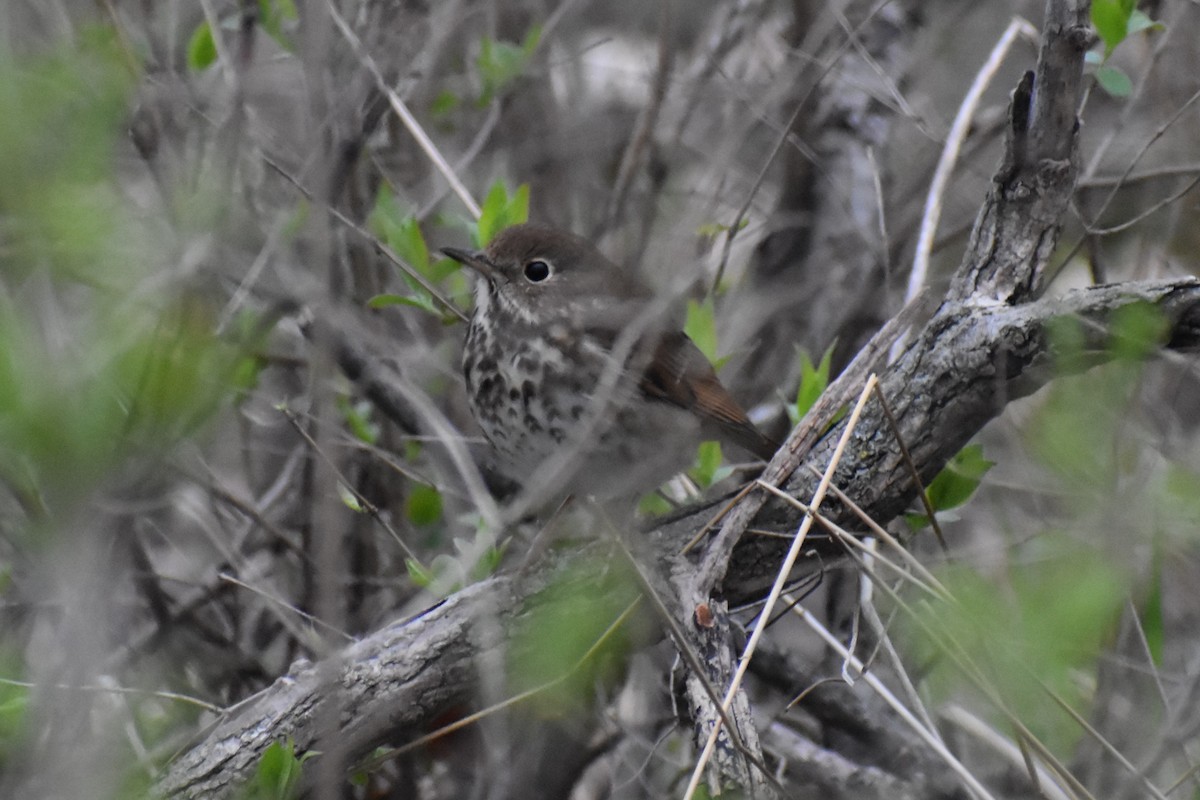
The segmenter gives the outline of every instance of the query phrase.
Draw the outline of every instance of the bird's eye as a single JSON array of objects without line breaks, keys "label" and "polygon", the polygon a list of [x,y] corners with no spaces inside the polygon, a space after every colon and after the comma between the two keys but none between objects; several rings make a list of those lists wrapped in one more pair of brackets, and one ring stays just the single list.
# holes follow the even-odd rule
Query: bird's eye
[{"label": "bird's eye", "polygon": [[551,274],[551,268],[548,262],[541,260],[533,260],[526,263],[524,270],[524,275],[526,279],[533,283],[539,283],[547,279]]}]

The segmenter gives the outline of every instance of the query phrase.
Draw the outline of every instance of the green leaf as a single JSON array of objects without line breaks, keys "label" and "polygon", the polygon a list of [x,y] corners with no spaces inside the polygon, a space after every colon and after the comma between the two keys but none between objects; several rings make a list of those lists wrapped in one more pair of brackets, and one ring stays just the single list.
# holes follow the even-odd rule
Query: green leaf
[{"label": "green leaf", "polygon": [[356,513],[363,513],[365,510],[358,498],[347,486],[340,481],[337,481],[337,490],[339,497],[345,506]]},{"label": "green leaf", "polygon": [[693,300],[688,301],[684,332],[700,350],[710,362],[715,363],[717,356],[717,337],[715,321],[715,309],[711,297],[701,302]]},{"label": "green leaf", "polygon": [[411,581],[420,588],[427,588],[433,583],[435,576],[431,571],[414,559],[406,557],[405,562],[406,570]]},{"label": "green leaf", "polygon": [[529,194],[529,184],[521,184],[511,196],[502,181],[497,180],[490,188],[481,207],[481,215],[476,227],[475,243],[477,247],[485,247],[497,233],[508,227],[526,222],[528,218]]},{"label": "green leaf", "polygon": [[727,467],[722,468],[723,456],[719,442],[713,441],[704,441],[698,447],[695,460],[689,474],[692,478],[702,489],[706,489],[728,476],[732,470]]},{"label": "green leaf", "polygon": [[1104,64],[1096,70],[1095,76],[1102,89],[1110,95],[1117,98],[1129,97],[1132,91],[1132,82],[1128,75],[1121,69],[1110,64]]},{"label": "green leaf", "polygon": [[432,486],[418,484],[413,486],[409,492],[405,502],[405,515],[414,525],[423,526],[434,524],[442,518],[443,508],[442,496],[438,489]]},{"label": "green leaf", "polygon": [[430,267],[429,251],[419,224],[414,215],[402,211],[393,193],[385,187],[381,187],[368,221],[369,227],[402,259],[422,275],[427,274]]},{"label": "green leaf", "polygon": [[797,424],[813,406],[828,386],[833,348],[832,343],[823,354],[819,364],[814,365],[806,351],[800,351],[801,376],[795,403],[788,411],[792,424]]},{"label": "green leaf", "polygon": [[294,743],[290,739],[286,742],[275,741],[266,749],[261,757],[255,774],[239,795],[244,800],[294,800],[299,797],[302,768],[305,762],[317,754],[311,751],[298,758],[295,754]]},{"label": "green leaf", "polygon": [[1091,21],[1104,43],[1106,56],[1111,53],[1126,37],[1130,19],[1134,6],[1133,0],[1094,0],[1091,6]]},{"label": "green leaf", "polygon": [[424,274],[429,270],[430,264],[428,248],[418,222],[413,215],[407,215],[397,222],[393,230],[393,237],[390,242],[396,253],[418,271]]},{"label": "green leaf", "polygon": [[974,444],[963,448],[932,481],[927,489],[927,494],[934,511],[944,511],[958,507],[965,503],[976,490],[986,474],[995,464],[983,457],[982,445]]},{"label": "green leaf", "polygon": [[187,51],[187,64],[190,69],[197,71],[203,70],[216,61],[217,53],[213,33],[207,21],[203,21],[195,30],[189,40]]}]

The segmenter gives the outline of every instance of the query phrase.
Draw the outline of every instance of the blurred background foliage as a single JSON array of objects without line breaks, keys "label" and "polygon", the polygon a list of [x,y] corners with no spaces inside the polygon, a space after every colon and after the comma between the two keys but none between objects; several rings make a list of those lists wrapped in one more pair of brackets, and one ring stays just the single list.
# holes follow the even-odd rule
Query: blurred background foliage
[{"label": "blurred background foliage", "polygon": [[[495,2],[14,0],[0,10],[0,755],[0,796],[134,797],[216,712],[271,684],[296,658],[311,658],[520,559],[531,532],[497,526],[496,503],[475,466],[488,462],[466,408],[457,364],[470,285],[438,247],[482,245],[501,228],[529,217],[584,233],[663,289],[689,297],[688,329],[759,422],[781,435],[878,325],[899,308],[928,180],[957,106],[980,61],[1014,13],[1040,21],[1041,4],[755,2],[714,4],[509,0]],[[1195,363],[1154,353],[1161,321],[1134,308],[1107,333],[1114,362],[1011,404],[930,492],[948,548],[938,546],[923,508],[893,526],[950,592],[932,600],[907,587],[878,603],[896,615],[905,659],[932,708],[965,708],[1011,736],[1024,727],[1102,797],[1132,781],[1066,706],[1165,787],[1197,760],[1200,467]],[[1196,273],[1196,6],[1192,2],[1097,2],[1099,39],[1088,65],[1096,79],[1083,112],[1083,173],[1050,293],[1093,282]],[[554,682],[541,714],[612,707],[621,757],[653,797],[687,762],[687,726],[674,727],[664,654],[619,692],[612,686],[638,635],[609,631],[629,603],[588,601],[632,595],[621,568],[594,564],[594,592],[567,574],[528,620],[536,641],[514,641],[507,693]],[[948,193],[930,280],[933,293],[945,286],[997,161],[1007,93],[1034,53],[1019,43],[991,84]],[[444,752],[381,780],[400,796],[461,797],[480,776]],[[399,414],[337,368],[347,341],[392,375],[409,403]],[[838,673],[809,635],[782,623],[773,639],[805,664],[801,687]],[[290,797],[301,758],[281,742],[247,796]],[[481,207],[475,215],[394,112],[408,108]],[[945,719],[946,734],[982,774],[1021,774]],[[1066,373],[1090,357],[1082,332],[1064,324],[1054,346]],[[704,447],[690,474],[701,489],[730,475],[720,448]],[[811,733],[820,727],[802,706],[773,719]],[[643,730],[618,713],[632,702],[659,712]],[[764,707],[787,697],[764,684]]]}]

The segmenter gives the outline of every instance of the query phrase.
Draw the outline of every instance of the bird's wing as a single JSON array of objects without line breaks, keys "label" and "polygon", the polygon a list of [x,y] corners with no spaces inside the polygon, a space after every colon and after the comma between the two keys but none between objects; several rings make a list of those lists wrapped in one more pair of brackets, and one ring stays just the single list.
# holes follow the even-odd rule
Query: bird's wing
[{"label": "bird's wing", "polygon": [[743,410],[722,385],[709,361],[685,333],[677,331],[662,334],[638,385],[645,395],[693,411],[704,421],[715,427],[724,437],[764,460],[770,460],[777,448],[776,444],[766,437],[752,424]]}]

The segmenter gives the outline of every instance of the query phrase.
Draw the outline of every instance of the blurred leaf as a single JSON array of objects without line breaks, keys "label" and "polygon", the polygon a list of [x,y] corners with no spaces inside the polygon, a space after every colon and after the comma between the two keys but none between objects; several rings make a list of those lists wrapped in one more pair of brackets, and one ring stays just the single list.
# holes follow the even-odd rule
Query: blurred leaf
[{"label": "blurred leaf", "polygon": [[451,113],[461,105],[461,99],[455,94],[448,90],[443,90],[436,95],[430,106],[430,112],[433,117],[443,117]]},{"label": "blurred leaf", "polygon": [[[7,682],[0,682],[0,773],[8,773],[8,767],[15,766],[12,761],[13,756],[21,752],[23,737],[28,737],[33,733],[28,713],[30,691],[27,687]],[[21,675],[19,660],[4,653],[0,658],[0,675],[17,681]]]},{"label": "blurred leaf", "polygon": [[348,397],[340,394],[337,398],[337,406],[347,424],[352,435],[360,441],[370,444],[375,444],[379,435],[379,427],[370,420],[371,404],[367,402],[351,403]]},{"label": "blurred leaf", "polygon": [[1114,311],[1110,323],[1110,350],[1119,359],[1131,361],[1141,361],[1159,349],[1166,339],[1170,326],[1161,311],[1151,304],[1144,302],[1136,302],[1122,306]]},{"label": "blurred leaf", "polygon": [[[937,664],[929,683],[938,698],[957,695],[966,679],[946,653],[962,653],[997,697],[1059,755],[1065,755],[1081,735],[1077,725],[1048,699],[1039,680],[1086,717],[1091,696],[1075,675],[1095,669],[1096,659],[1119,614],[1127,590],[1118,571],[1097,553],[1063,536],[1040,536],[1029,559],[1012,570],[1005,585],[996,586],[980,575],[958,567],[940,575],[956,601],[923,603],[914,636],[905,640],[918,645],[923,652],[918,656],[923,662]],[[1006,719],[999,711],[996,720]]]},{"label": "blurred leaf", "polygon": [[485,549],[483,553],[477,562],[475,568],[472,572],[472,580],[479,581],[493,575],[500,565],[504,552],[503,548],[497,547],[490,547]]},{"label": "blurred leaf", "polygon": [[443,316],[442,310],[428,293],[420,290],[409,296],[390,294],[377,295],[369,299],[367,304],[369,308],[380,309],[395,305],[402,305],[417,308],[439,317]]},{"label": "blurred leaf", "polygon": [[701,302],[689,300],[687,304],[687,311],[684,332],[711,363],[715,363],[717,359],[717,337],[714,305],[711,297]]},{"label": "blurred leaf", "polygon": [[1151,566],[1151,582],[1144,599],[1138,604],[1137,613],[1151,659],[1156,666],[1162,668],[1166,632],[1163,609],[1162,578],[1163,563],[1161,547],[1156,541]]},{"label": "blurred leaf", "polygon": [[1134,9],[1129,18],[1127,25],[1127,35],[1131,36],[1137,33],[1148,30],[1163,31],[1167,27],[1162,23],[1154,20],[1138,9]]},{"label": "blurred leaf", "polygon": [[[713,238],[720,234],[728,232],[731,226],[721,223],[714,222],[701,224],[697,229],[697,235],[704,238]],[[750,221],[748,218],[742,218],[738,224],[737,228],[739,232],[747,227]]]},{"label": "blurred leaf", "polygon": [[668,513],[674,510],[674,506],[669,502],[657,491],[653,491],[645,494],[639,499],[637,511],[639,515],[649,517],[660,516]]},{"label": "blurred leaf", "polygon": [[539,713],[557,719],[593,701],[597,682],[619,674],[637,630],[630,619],[614,627],[621,616],[640,594],[631,576],[614,561],[577,564],[560,572],[547,587],[529,600],[524,609],[514,617],[514,628],[509,649],[511,692],[516,693],[537,687],[544,688],[531,701]]},{"label": "blurred leaf", "polygon": [[209,24],[206,20],[201,22],[193,33],[189,40],[187,51],[187,66],[194,71],[201,71],[215,62],[217,58],[217,53],[213,33]]},{"label": "blurred leaf", "polygon": [[486,37],[482,40],[476,64],[482,83],[482,91],[478,102],[480,106],[485,106],[512,81],[521,75],[537,47],[541,32],[540,26],[533,26],[520,45],[490,39]]},{"label": "blurred leaf", "polygon": [[288,23],[295,23],[300,18],[293,0],[258,0],[260,24],[270,37],[276,41],[279,45],[290,52],[295,49],[290,36],[285,28]]},{"label": "blurred leaf", "polygon": [[1125,72],[1119,68],[1110,64],[1104,64],[1096,70],[1095,76],[1102,89],[1113,97],[1122,98],[1129,96],[1132,91],[1132,81]]},{"label": "blurred leaf", "polygon": [[4,209],[3,254],[6,271],[28,265],[70,273],[96,287],[123,281],[144,264],[145,252],[139,250],[142,222],[133,215],[111,179],[118,138],[125,129],[133,78],[122,59],[120,47],[111,29],[81,29],[75,47],[16,61],[0,56],[0,209]]},{"label": "blurred leaf", "polygon": [[433,524],[441,520],[443,511],[442,495],[437,488],[421,484],[416,484],[411,487],[405,502],[405,514],[409,521],[418,526],[425,526]]},{"label": "blurred leaf", "polygon": [[1046,334],[1049,341],[1049,351],[1053,357],[1056,369],[1066,374],[1080,372],[1088,365],[1087,342],[1081,322],[1072,317],[1057,317],[1049,320],[1046,326]]}]

